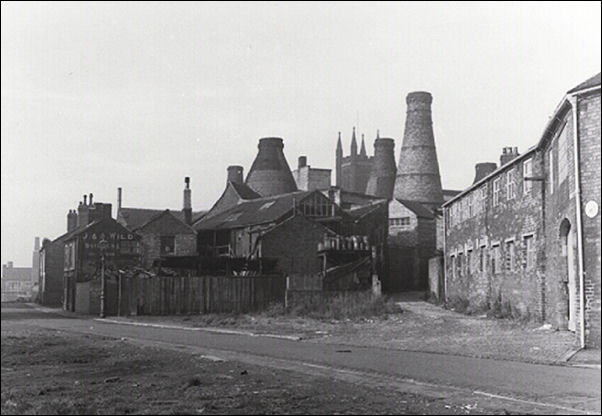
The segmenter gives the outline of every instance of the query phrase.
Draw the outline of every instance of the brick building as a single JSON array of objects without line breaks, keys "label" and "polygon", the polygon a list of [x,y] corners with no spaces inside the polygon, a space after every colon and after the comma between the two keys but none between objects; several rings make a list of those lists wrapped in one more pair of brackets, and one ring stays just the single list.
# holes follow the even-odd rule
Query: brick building
[{"label": "brick building", "polygon": [[64,260],[64,239],[70,233],[68,232],[53,240],[45,239],[43,241],[39,256],[39,273],[38,284],[39,288],[38,301],[41,304],[47,306],[57,306],[62,305],[63,297],[63,282]]},{"label": "brick building", "polygon": [[13,262],[9,261],[7,264],[2,266],[1,287],[1,292],[2,302],[16,300],[20,298],[26,300],[30,300],[32,293],[32,288],[33,284],[32,277],[32,267],[14,267]]},{"label": "brick building", "polygon": [[196,231],[189,225],[184,222],[170,211],[166,210],[152,217],[145,223],[139,227],[131,230],[141,237],[141,266],[146,269],[151,269],[154,260],[166,257],[183,256],[195,256],[197,253]]},{"label": "brick building", "polygon": [[490,173],[480,175],[478,166],[474,184],[444,204],[445,226],[445,295],[448,302],[463,302],[476,309],[500,307],[514,316],[528,317],[553,324],[557,329],[575,331],[581,345],[600,347],[600,73],[568,92],[555,111],[537,145],[520,155],[516,148],[504,148],[500,161],[501,166]]},{"label": "brick building", "polygon": [[[100,308],[100,297],[99,297],[102,247],[98,243],[103,240],[107,242],[107,246],[104,252],[107,273],[114,272],[118,270],[138,266],[140,262],[140,237],[127,229],[108,215],[85,226],[78,228],[67,236],[64,241],[64,309],[85,313],[97,313]],[[115,296],[108,296],[109,301],[115,301]]]},{"label": "brick building", "polygon": [[310,191],[320,189],[328,189],[331,185],[331,169],[313,168],[309,165],[307,165],[307,156],[300,156],[298,160],[298,167],[292,173],[294,179],[298,189],[301,190]]},{"label": "brick building", "polygon": [[290,273],[310,273],[319,271],[319,265],[317,261],[317,244],[322,241],[324,234],[341,221],[342,211],[319,191],[297,191],[295,192],[256,199],[242,202],[229,209],[198,221],[193,226],[198,233],[198,247],[202,256],[221,256],[237,258],[277,258],[279,271]]}]

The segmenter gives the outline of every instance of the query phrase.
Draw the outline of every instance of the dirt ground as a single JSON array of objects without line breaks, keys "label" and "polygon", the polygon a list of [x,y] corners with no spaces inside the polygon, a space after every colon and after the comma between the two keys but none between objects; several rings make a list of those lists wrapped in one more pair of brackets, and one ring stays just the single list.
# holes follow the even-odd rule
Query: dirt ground
[{"label": "dirt ground", "polygon": [[[548,364],[564,362],[565,357],[576,349],[574,334],[567,331],[559,331],[534,323],[467,315],[450,311],[424,301],[404,301],[399,304],[399,312],[375,318],[338,321],[332,320],[323,320],[266,313],[224,316],[216,315],[197,315],[162,317],[144,316],[117,319],[137,322],[158,323],[198,327],[216,327],[262,333],[296,336],[306,341],[364,346],[377,346],[383,348],[430,352]],[[597,351],[597,363],[601,353]]]},{"label": "dirt ground", "polygon": [[207,357],[152,347],[138,347],[121,340],[103,337],[52,331],[30,326],[25,322],[3,320],[1,344],[1,414],[289,414],[488,414],[489,410],[478,407],[451,405],[441,400],[381,389],[361,387],[328,378],[241,364],[236,362],[218,361]]}]

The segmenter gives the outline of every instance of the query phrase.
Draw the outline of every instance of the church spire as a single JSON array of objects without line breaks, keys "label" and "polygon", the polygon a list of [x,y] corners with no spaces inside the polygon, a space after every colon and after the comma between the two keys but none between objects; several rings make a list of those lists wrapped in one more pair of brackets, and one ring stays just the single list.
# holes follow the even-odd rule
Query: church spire
[{"label": "church spire", "polygon": [[360,156],[366,158],[367,158],[367,155],[365,145],[364,134],[362,134],[361,147],[360,152]]},{"label": "church spire", "polygon": [[342,156],[343,152],[342,148],[341,133],[339,130],[338,135],[338,140],[336,150],[336,154],[337,156],[340,155]]},{"label": "church spire", "polygon": [[357,154],[357,142],[356,138],[355,127],[353,127],[352,139],[351,146],[351,156],[356,156]]}]

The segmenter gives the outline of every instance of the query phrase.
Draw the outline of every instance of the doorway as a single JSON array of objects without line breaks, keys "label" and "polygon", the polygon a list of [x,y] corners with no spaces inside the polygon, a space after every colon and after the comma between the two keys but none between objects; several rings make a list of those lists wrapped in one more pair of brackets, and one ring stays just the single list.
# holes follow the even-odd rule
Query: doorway
[{"label": "doorway", "polygon": [[576,309],[575,305],[576,295],[576,280],[575,257],[575,241],[574,232],[572,232],[570,222],[564,218],[560,226],[561,257],[563,261],[564,265],[561,269],[562,270],[561,277],[565,287],[567,307],[566,310],[566,318],[568,322],[568,330],[575,331],[576,327]]}]

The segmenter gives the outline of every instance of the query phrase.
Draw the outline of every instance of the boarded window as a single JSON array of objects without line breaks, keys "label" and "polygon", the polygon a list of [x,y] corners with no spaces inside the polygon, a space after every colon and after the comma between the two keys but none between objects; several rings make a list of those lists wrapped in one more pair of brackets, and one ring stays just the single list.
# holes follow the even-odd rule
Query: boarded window
[{"label": "boarded window", "polygon": [[498,245],[492,246],[492,256],[491,263],[493,273],[496,274],[501,272],[501,252],[499,244]]},{"label": "boarded window", "polygon": [[506,248],[505,252],[506,256],[506,267],[505,267],[507,271],[514,271],[515,255],[515,246],[514,241],[510,241],[506,243]]},{"label": "boarded window", "polygon": [[160,239],[160,251],[161,255],[170,255],[175,254],[175,236],[161,236]]},{"label": "boarded window", "polygon": [[533,235],[529,235],[524,237],[524,243],[523,247],[524,253],[524,264],[526,269],[529,270],[533,269],[535,267],[536,259],[536,252],[534,239]]}]

